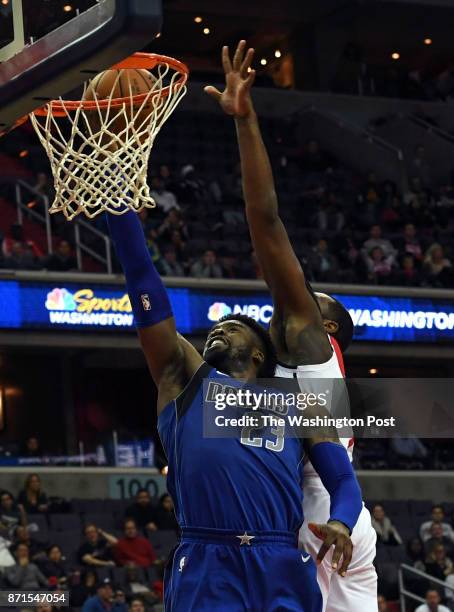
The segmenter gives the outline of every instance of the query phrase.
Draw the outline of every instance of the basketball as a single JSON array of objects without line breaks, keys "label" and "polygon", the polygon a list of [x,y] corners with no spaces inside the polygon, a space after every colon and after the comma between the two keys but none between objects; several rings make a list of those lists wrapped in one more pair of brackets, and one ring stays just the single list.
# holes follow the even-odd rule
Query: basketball
[{"label": "basketball", "polygon": [[[126,134],[126,128],[129,122],[134,118],[136,111],[143,103],[136,104],[129,102],[129,97],[147,93],[152,89],[156,79],[147,69],[125,69],[119,70],[111,69],[102,72],[95,77],[89,84],[82,99],[86,101],[120,98],[126,98],[125,107],[125,114],[119,114],[110,126],[110,130],[118,135]],[[152,109],[151,98],[134,119],[134,126],[141,131],[145,129]],[[97,109],[87,115],[88,121],[93,131],[99,130],[99,114]],[[110,111],[112,119],[118,113],[119,109],[117,108]],[[101,113],[107,113],[107,110],[102,109]]]}]

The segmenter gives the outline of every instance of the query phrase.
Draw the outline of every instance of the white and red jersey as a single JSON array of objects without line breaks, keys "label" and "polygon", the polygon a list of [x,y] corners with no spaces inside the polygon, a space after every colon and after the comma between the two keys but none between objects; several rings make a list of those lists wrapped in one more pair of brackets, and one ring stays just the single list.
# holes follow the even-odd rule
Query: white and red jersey
[{"label": "white and red jersey", "polygon": [[[346,576],[341,578],[332,567],[332,548],[317,567],[317,579],[323,596],[323,612],[378,612],[377,597],[377,575],[373,563],[376,552],[376,533],[372,526],[370,514],[364,505],[351,536],[353,547],[353,556]],[[315,561],[322,542],[308,529],[308,523],[326,523],[330,518],[330,497],[313,467],[309,462],[304,466],[303,497],[303,510],[305,521],[300,530],[299,539],[301,544]],[[308,387],[308,380],[317,378],[326,379],[346,378],[342,354],[336,341],[330,337],[333,353],[330,359],[322,364],[298,366],[294,368],[278,365],[275,373],[276,377],[304,379],[304,390]],[[353,438],[340,438],[352,461],[353,454]]]},{"label": "white and red jersey", "polygon": [[[345,370],[342,353],[338,344],[333,338],[329,336],[333,351],[331,358],[327,361],[320,364],[302,365],[294,367],[290,367],[278,363],[275,373],[275,377],[288,378],[304,379],[304,389],[307,390],[308,386],[307,381],[311,379],[340,379],[345,378]],[[348,438],[340,438],[340,441],[346,449],[352,462],[353,458],[353,454],[354,440],[352,436]],[[304,467],[304,477],[319,478],[311,463],[307,462]],[[320,486],[323,486],[320,480]]]}]

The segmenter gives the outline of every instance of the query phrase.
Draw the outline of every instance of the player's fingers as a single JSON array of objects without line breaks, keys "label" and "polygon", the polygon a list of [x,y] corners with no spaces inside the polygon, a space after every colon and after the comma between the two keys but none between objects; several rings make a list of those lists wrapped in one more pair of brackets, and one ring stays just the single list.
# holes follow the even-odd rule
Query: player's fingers
[{"label": "player's fingers", "polygon": [[242,63],[246,42],[245,40],[241,40],[238,44],[238,45],[235,52],[233,60],[233,70],[236,71],[240,71],[240,70]]},{"label": "player's fingers", "polygon": [[311,532],[318,538],[323,540],[325,538],[326,534],[326,529],[323,525],[312,523],[308,523],[308,527]]},{"label": "player's fingers", "polygon": [[241,65],[240,71],[243,78],[246,78],[248,74],[248,69],[251,67],[254,56],[255,51],[253,48],[249,48],[243,61]]},{"label": "player's fingers", "polygon": [[353,549],[353,545],[351,541],[352,540],[348,540],[344,547],[343,554],[343,561],[341,566],[339,569],[339,574],[343,577],[345,577],[347,570],[352,559]]},{"label": "player's fingers", "polygon": [[339,539],[335,541],[335,546],[332,558],[332,562],[331,564],[333,569],[336,570],[338,566],[341,557],[344,550],[344,542],[343,538],[337,538]]},{"label": "player's fingers", "polygon": [[320,548],[317,555],[316,562],[318,566],[320,564],[331,547],[331,543],[325,542],[324,542]]},{"label": "player's fingers", "polygon": [[251,70],[248,77],[247,78],[244,82],[243,87],[244,91],[246,92],[250,91],[255,80],[256,75],[256,71],[255,70]]},{"label": "player's fingers", "polygon": [[204,89],[205,92],[217,101],[219,101],[222,96],[222,94],[216,87],[212,86],[206,86]]},{"label": "player's fingers", "polygon": [[222,63],[225,74],[229,74],[232,70],[232,65],[230,60],[229,51],[229,47],[227,46],[223,46],[222,51]]}]

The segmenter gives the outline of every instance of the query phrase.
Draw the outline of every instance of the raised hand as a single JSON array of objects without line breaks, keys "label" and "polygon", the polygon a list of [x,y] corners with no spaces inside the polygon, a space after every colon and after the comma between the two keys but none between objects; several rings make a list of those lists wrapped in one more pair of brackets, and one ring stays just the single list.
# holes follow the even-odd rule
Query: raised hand
[{"label": "raised hand", "polygon": [[226,86],[223,92],[212,86],[205,87],[204,91],[218,101],[221,107],[226,114],[240,118],[244,118],[253,113],[253,106],[250,94],[250,91],[254,81],[256,73],[251,67],[254,54],[254,49],[250,48],[245,54],[246,46],[246,41],[243,40],[239,42],[232,61],[231,60],[228,46],[224,46],[222,50],[222,60],[226,81]]},{"label": "raised hand", "polygon": [[[333,570],[337,570],[343,578],[346,574],[347,570],[352,558],[353,547],[347,527],[338,521],[333,521],[326,524],[321,524],[309,523],[308,527],[313,534],[324,542],[323,543],[317,555],[317,564],[320,564],[328,551],[334,545],[334,550],[331,565]],[[339,563],[342,556],[342,564]]]}]

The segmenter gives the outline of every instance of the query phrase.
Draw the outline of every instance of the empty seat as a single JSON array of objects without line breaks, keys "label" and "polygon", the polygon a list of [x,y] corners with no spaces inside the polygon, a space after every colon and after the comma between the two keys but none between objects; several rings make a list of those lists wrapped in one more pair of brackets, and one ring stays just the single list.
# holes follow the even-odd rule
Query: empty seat
[{"label": "empty seat", "polygon": [[81,522],[79,514],[51,514],[50,517],[50,526],[53,531],[70,531],[81,530]]}]

